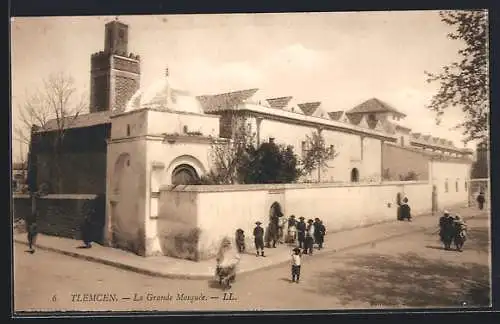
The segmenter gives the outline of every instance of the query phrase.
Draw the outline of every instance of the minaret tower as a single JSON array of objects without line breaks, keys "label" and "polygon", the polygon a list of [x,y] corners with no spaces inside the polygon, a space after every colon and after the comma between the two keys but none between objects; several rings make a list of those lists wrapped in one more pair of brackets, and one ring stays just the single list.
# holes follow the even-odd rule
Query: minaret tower
[{"label": "minaret tower", "polygon": [[110,22],[105,25],[105,39],[104,50],[93,54],[91,57],[91,83],[90,106],[90,113],[111,110],[119,112],[124,110],[128,101],[132,96],[140,87],[140,57],[128,52],[128,44],[129,26],[116,19]]}]

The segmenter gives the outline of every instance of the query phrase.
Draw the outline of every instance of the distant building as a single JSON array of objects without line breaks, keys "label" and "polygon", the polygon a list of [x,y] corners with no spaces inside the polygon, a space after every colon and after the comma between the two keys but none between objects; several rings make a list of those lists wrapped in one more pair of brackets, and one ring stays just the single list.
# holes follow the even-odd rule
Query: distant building
[{"label": "distant building", "polygon": [[21,192],[25,186],[26,182],[27,174],[27,167],[26,163],[13,163],[12,166],[12,191],[15,192]]}]

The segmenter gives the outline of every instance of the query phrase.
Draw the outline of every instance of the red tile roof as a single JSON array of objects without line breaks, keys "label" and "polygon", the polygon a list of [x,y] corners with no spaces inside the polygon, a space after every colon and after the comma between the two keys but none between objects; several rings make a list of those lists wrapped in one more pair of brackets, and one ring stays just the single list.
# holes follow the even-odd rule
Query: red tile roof
[{"label": "red tile roof", "polygon": [[356,106],[350,110],[345,113],[348,114],[368,113],[385,112],[391,112],[403,117],[407,116],[406,115],[397,110],[387,103],[381,100],[376,98],[372,98]]}]

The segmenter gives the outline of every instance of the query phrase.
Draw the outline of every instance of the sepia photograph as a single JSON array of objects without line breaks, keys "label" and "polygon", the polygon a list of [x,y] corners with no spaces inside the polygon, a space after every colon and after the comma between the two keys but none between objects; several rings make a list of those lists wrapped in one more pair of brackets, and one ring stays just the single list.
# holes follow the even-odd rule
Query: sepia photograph
[{"label": "sepia photograph", "polygon": [[491,308],[491,248],[489,32],[488,10],[429,10],[279,13],[10,17],[11,95],[11,170],[13,310],[15,315],[61,312],[126,312],[139,311],[188,312],[313,311],[445,309],[479,310]]}]

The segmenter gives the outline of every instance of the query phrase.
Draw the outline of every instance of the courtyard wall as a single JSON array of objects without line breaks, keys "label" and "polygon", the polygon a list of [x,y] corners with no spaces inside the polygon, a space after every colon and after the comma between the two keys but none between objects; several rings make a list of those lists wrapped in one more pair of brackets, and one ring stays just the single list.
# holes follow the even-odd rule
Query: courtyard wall
[{"label": "courtyard wall", "polygon": [[[245,230],[248,247],[252,245],[252,233],[256,221],[261,221],[264,225],[268,224],[271,204],[278,202],[286,216],[293,214],[297,217],[303,216],[307,219],[317,217],[322,219],[329,232],[349,229],[397,219],[397,195],[408,196],[413,215],[429,212],[432,206],[432,185],[428,182],[409,181],[372,184],[306,184],[203,186],[165,186],[160,189],[159,222],[171,224],[176,223],[176,236],[192,236],[190,242],[183,245],[160,238],[171,235],[163,233],[160,227],[158,232],[164,254],[179,257],[190,255],[189,259],[201,260],[213,257],[223,236],[228,235],[233,238],[237,228]],[[175,227],[164,226],[170,231]]]},{"label": "courtyard wall", "polygon": [[[104,199],[98,199],[99,195],[81,195],[68,194],[60,195],[52,194],[37,199],[37,222],[39,233],[73,239],[81,240],[81,225],[83,224],[85,217],[91,217],[94,225],[92,231],[94,242],[103,243],[104,225],[105,214],[104,211]],[[28,218],[31,212],[31,198],[27,195],[13,195],[13,220],[15,221],[20,219],[25,220]]]}]

